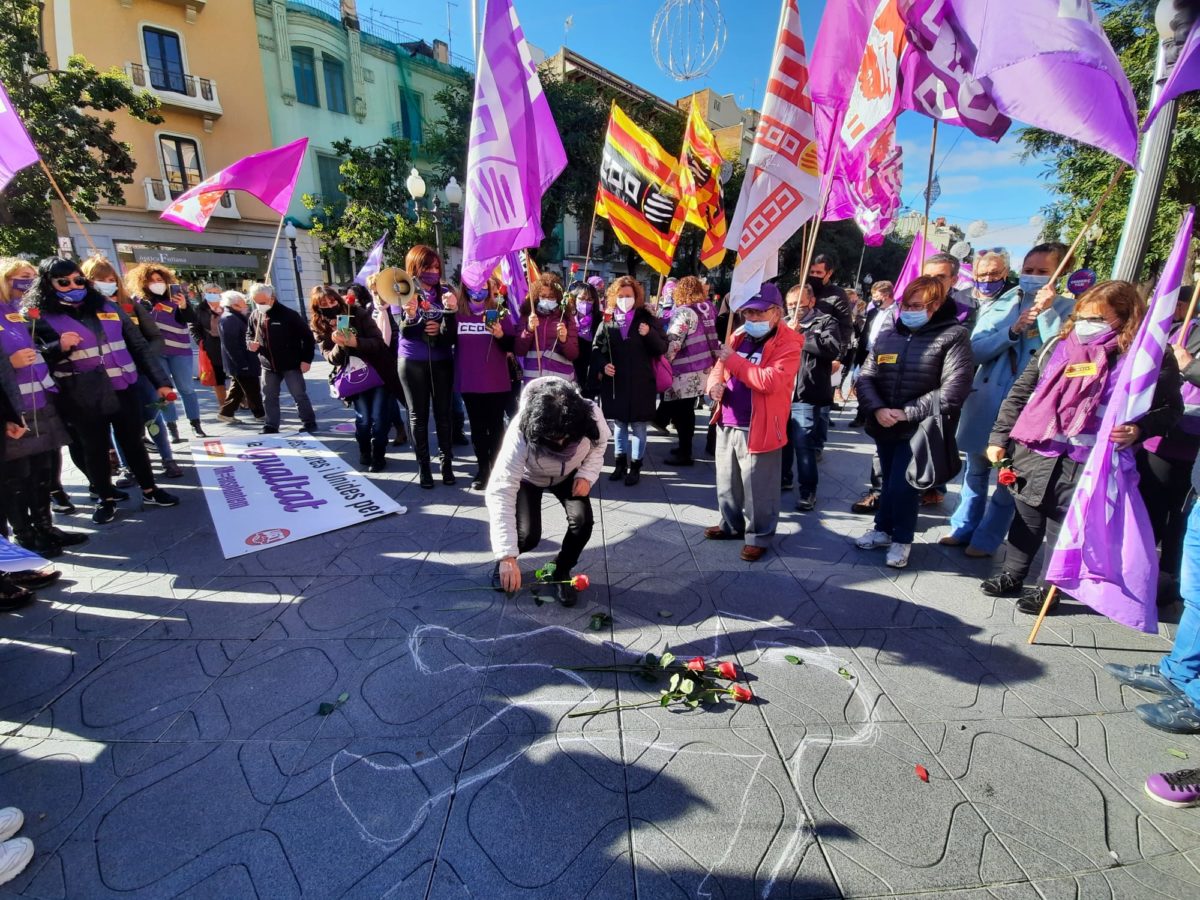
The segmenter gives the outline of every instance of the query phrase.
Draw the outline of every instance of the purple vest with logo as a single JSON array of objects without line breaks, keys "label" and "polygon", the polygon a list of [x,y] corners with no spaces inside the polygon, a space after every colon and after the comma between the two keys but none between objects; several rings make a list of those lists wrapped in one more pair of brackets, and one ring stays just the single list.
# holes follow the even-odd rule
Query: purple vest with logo
[{"label": "purple vest with logo", "polygon": [[546,376],[557,376],[569,381],[575,382],[574,363],[563,355],[557,339],[557,326],[562,319],[560,314],[540,315],[537,339],[520,361],[522,366],[524,383],[528,383],[536,378]]},{"label": "purple vest with logo", "polygon": [[21,314],[10,306],[0,303],[0,310],[3,314],[0,318],[0,350],[6,357],[25,349],[33,349],[38,356],[31,366],[14,370],[21,398],[21,412],[30,413],[41,409],[48,403],[47,392],[57,392],[57,388],[50,376],[48,367],[34,344],[30,332],[30,325]]},{"label": "purple vest with logo", "polygon": [[146,300],[142,302],[151,304],[149,313],[157,326],[163,340],[162,356],[190,356],[192,352],[191,340],[187,325],[179,323],[175,318],[176,306],[158,299],[153,302]]},{"label": "purple vest with logo", "polygon": [[72,351],[67,359],[56,365],[55,374],[61,377],[69,377],[77,373],[91,371],[102,368],[107,372],[114,389],[123,390],[136,383],[138,375],[135,363],[124,341],[120,316],[115,305],[106,301],[96,315],[102,328],[103,340],[99,340],[88,325],[63,313],[43,314],[43,319],[60,335],[66,332],[74,332],[80,336],[80,342]]},{"label": "purple vest with logo", "polygon": [[696,331],[688,335],[672,363],[672,371],[677,375],[709,370],[714,364],[719,343],[716,330],[716,311],[710,302],[702,301],[691,307],[696,314],[699,325]]}]

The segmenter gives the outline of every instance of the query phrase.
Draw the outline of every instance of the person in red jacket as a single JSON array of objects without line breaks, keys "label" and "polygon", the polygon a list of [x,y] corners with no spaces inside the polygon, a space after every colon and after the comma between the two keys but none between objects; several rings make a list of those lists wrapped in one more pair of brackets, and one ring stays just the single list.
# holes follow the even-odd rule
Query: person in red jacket
[{"label": "person in red jacket", "polygon": [[784,309],[782,297],[776,285],[768,283],[740,308],[745,322],[735,333],[731,345],[722,345],[708,380],[707,393],[716,403],[713,421],[716,426],[716,484],[721,523],[705,529],[705,537],[712,540],[744,540],[740,558],[753,563],[764,555],[776,529],[780,508],[780,481],[783,449],[786,445],[792,395],[800,366],[803,337],[787,327],[780,327]]}]

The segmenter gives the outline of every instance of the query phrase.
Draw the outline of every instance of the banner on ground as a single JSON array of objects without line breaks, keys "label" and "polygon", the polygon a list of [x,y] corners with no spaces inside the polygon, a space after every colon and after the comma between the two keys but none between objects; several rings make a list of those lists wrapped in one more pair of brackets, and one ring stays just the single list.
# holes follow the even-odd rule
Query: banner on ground
[{"label": "banner on ground", "polygon": [[46,567],[49,563],[44,558],[0,536],[0,572],[6,573],[33,570],[39,570]]},{"label": "banner on ground", "polygon": [[255,552],[268,546],[288,543],[406,510],[329,449],[318,439],[306,434],[256,435],[212,437],[192,443],[193,456],[223,554],[227,559]]}]

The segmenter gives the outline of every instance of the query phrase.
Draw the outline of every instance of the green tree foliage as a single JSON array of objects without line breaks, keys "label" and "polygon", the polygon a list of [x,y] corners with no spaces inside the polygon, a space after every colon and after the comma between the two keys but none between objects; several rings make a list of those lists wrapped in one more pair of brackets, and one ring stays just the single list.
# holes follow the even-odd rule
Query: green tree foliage
[{"label": "green tree foliage", "polygon": [[[1057,239],[1060,234],[1074,239],[1120,163],[1107,153],[1040,129],[1026,128],[1019,134],[1024,157],[1044,160],[1055,198],[1045,209],[1044,239]],[[1143,276],[1159,268],[1167,256],[1184,206],[1200,202],[1200,105],[1195,94],[1186,94],[1177,102],[1178,117],[1165,180],[1147,257],[1142,270]],[[1148,110],[1158,39],[1153,20],[1154,0],[1102,0],[1096,4],[1103,15],[1103,26],[1132,84],[1141,119]],[[1133,173],[1129,170],[1099,216],[1100,238],[1083,246],[1087,263],[1103,274],[1112,269],[1133,184]]]},{"label": "green tree foliage", "polygon": [[[42,48],[40,16],[44,3],[33,0],[6,0],[0,7],[0,78],[39,152],[80,217],[95,221],[99,204],[125,205],[123,186],[132,183],[136,164],[129,145],[115,138],[116,122],[96,114],[123,111],[142,121],[159,124],[158,101],[149,92],[136,90],[123,72],[115,68],[101,73],[81,56],[71,56],[62,70],[50,70],[49,58]],[[56,236],[48,199],[52,187],[39,165],[23,169],[0,194],[0,253],[44,255],[54,250]]]}]

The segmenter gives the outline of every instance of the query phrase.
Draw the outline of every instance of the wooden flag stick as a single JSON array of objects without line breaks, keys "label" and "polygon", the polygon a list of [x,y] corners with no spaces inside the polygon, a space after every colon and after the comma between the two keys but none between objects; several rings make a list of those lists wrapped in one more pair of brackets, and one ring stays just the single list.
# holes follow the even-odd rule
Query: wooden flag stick
[{"label": "wooden flag stick", "polygon": [[[285,221],[286,215],[281,215],[280,222],[273,243],[266,270],[265,283],[269,285],[272,284],[272,268],[278,245]],[[298,298],[302,306],[303,303],[301,287],[298,283],[296,287]]]},{"label": "wooden flag stick", "polygon": [[44,161],[39,156],[39,163],[51,184],[53,189],[83,235],[92,253],[98,255],[99,251],[89,233],[65,196],[53,174]]},{"label": "wooden flag stick", "polygon": [[1127,163],[1121,162],[1105,190],[1098,200],[1093,210],[1079,232],[1048,283],[1053,286],[1062,275],[1070,262],[1079,245],[1085,237],[1116,188],[1121,178],[1128,167]]},{"label": "wooden flag stick", "polygon": [[594,204],[593,215],[589,232],[586,255],[583,270],[583,275],[581,280],[587,281],[589,268],[597,216],[597,212]]},{"label": "wooden flag stick", "polygon": [[1047,593],[1042,607],[1037,619],[1027,640],[1027,644],[1033,644],[1053,602],[1058,590],[1057,586],[1052,586]]},{"label": "wooden flag stick", "polygon": [[[841,145],[840,140],[835,146],[830,166],[829,176],[821,189],[817,211],[811,222],[811,230],[805,248],[805,255],[798,274],[802,284],[807,279],[808,273],[815,250],[815,246],[821,222],[832,187],[833,175],[840,157]],[[799,322],[799,305],[793,318],[793,325]]]},{"label": "wooden flag stick", "polygon": [[932,195],[932,186],[935,173],[935,158],[938,130],[938,121],[935,117],[933,123],[930,153],[928,167],[927,183],[925,195],[924,216],[924,222],[922,232],[921,259],[921,267],[922,271],[927,253],[929,218]]},{"label": "wooden flag stick", "polygon": [[1200,295],[1200,289],[1194,288],[1191,299],[1189,304],[1180,329],[1177,342],[1177,346],[1183,347],[1189,330],[1189,323],[1191,323],[1197,307],[1197,300]]}]

